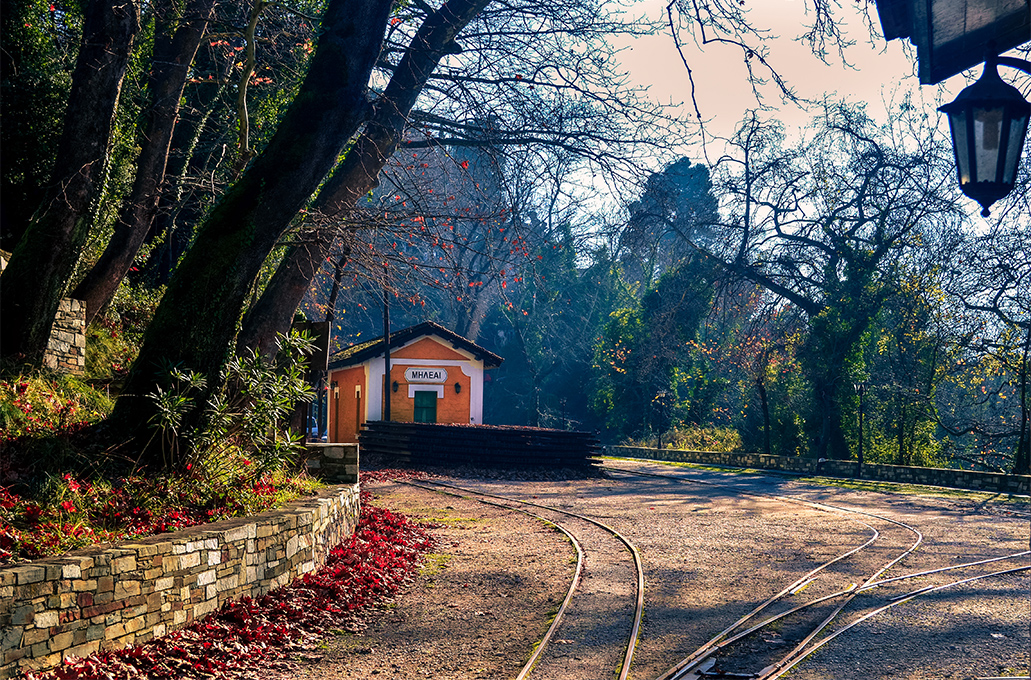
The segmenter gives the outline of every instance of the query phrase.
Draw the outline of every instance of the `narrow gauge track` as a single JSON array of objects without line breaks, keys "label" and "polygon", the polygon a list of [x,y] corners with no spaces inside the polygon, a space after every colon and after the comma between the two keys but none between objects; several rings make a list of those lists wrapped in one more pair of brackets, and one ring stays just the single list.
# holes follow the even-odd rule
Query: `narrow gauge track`
[{"label": "narrow gauge track", "polygon": [[[1029,555],[1028,551],[880,580],[880,576],[918,548],[924,538],[917,528],[895,520],[863,511],[807,501],[790,497],[745,490],[729,485],[623,468],[606,463],[606,470],[676,482],[734,489],[736,493],[800,504],[836,514],[859,515],[865,519],[851,518],[872,531],[873,535],[867,542],[818,566],[735,622],[663,674],[657,680],[694,680],[724,678],[771,680],[780,677],[812,653],[846,631],[878,614],[922,595],[982,579],[1029,570],[1030,565],[979,574],[937,586],[929,586],[892,597],[885,603],[867,604],[865,613],[817,640],[859,595],[890,584],[902,584],[913,579],[943,572],[972,568]],[[854,556],[873,545],[881,533],[864,519],[880,520],[912,532],[917,541],[885,564],[881,561],[861,585],[854,584],[784,609],[783,600],[807,588],[820,576],[827,576],[831,566]],[[738,651],[744,641],[774,624],[783,625],[794,618],[796,630],[809,629],[798,644],[772,661],[764,659],[757,665],[749,653]],[[770,615],[777,603],[782,603],[780,612]],[[745,623],[758,621],[745,629]],[[827,616],[821,611],[829,608]],[[759,621],[759,614],[767,617]],[[745,657],[743,662],[736,657]]]},{"label": "narrow gauge track", "polygon": [[[584,677],[582,668],[568,669],[569,655],[549,653],[554,646],[552,642],[570,642],[556,638],[556,633],[579,629],[582,634],[584,626],[608,622],[619,615],[619,586],[611,581],[619,576],[613,574],[613,564],[606,565],[602,550],[595,546],[586,551],[567,525],[579,523],[578,533],[595,534],[591,539],[596,542],[598,529],[617,540],[633,558],[636,594],[632,617],[628,617],[628,630],[621,652],[612,654],[614,663],[602,672],[607,675],[613,667],[618,669],[618,680],[626,680],[629,674],[640,631],[644,598],[644,570],[638,550],[623,534],[592,518],[555,507],[430,480],[422,480],[418,483],[410,481],[394,480],[418,488],[472,498],[481,502],[536,517],[558,528],[570,539],[577,552],[577,566],[567,594],[549,628],[528,661],[515,680],[523,680],[531,675],[544,678],[562,678],[563,674],[572,671],[572,677]],[[600,582],[592,589],[603,595],[598,600],[611,599],[610,611],[601,616],[576,613],[577,607],[573,599],[586,577]],[[585,554],[590,556],[603,555],[598,563],[584,573]],[[563,516],[561,521],[517,506],[527,506],[543,512]],[[595,649],[587,653],[595,663],[608,655]],[[597,646],[612,647],[604,639]],[[602,673],[592,672],[594,677],[603,677]],[[573,660],[588,661],[584,657]],[[579,617],[579,623],[571,622]]]}]

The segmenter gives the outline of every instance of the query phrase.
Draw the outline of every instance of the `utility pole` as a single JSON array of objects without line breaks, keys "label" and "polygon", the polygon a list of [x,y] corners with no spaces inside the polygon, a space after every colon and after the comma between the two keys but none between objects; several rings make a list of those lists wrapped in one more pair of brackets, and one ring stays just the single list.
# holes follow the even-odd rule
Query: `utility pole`
[{"label": "utility pole", "polygon": [[866,388],[865,383],[862,382],[853,384],[858,395],[859,401],[859,411],[858,418],[859,422],[858,451],[858,477],[862,479],[862,471],[864,460],[864,396]]},{"label": "utility pole", "polygon": [[390,353],[391,349],[390,338],[390,329],[388,291],[385,280],[384,282],[383,297],[383,321],[385,365],[384,382],[383,386],[384,392],[383,420],[387,421],[391,421],[391,383],[390,376],[391,372]]}]

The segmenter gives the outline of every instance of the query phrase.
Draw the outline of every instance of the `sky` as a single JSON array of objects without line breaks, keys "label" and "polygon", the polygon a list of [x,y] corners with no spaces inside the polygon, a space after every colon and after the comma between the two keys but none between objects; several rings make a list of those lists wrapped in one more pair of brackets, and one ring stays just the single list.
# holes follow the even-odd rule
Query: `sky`
[{"label": "sky", "polygon": [[[750,21],[780,38],[768,40],[769,60],[801,96],[818,100],[830,92],[867,105],[867,112],[877,120],[885,121],[888,108],[885,103],[898,102],[906,92],[912,93],[914,100],[932,109],[952,99],[967,83],[962,75],[955,76],[938,86],[921,86],[915,74],[914,48],[907,53],[901,40],[886,41],[878,35],[873,41],[853,3],[846,2],[840,11],[847,16],[849,37],[857,43],[845,51],[845,57],[855,68],[845,67],[836,53],[829,56],[831,64],[825,65],[803,44],[795,40],[806,21],[804,0],[746,0]],[[684,51],[694,73],[697,100],[708,131],[719,136],[730,136],[746,111],[757,106],[739,50],[736,46],[709,44],[700,50],[688,36]],[[652,97],[661,102],[685,103],[690,112],[690,85],[686,70],[668,30],[661,34],[622,42],[621,61],[633,82],[649,86]],[[769,114],[784,122],[789,132],[804,128],[812,114],[791,103],[784,103],[772,83],[764,89],[764,104],[778,108]],[[664,19],[666,0],[641,0],[631,10],[652,19]],[[689,155],[700,156],[700,149],[693,148]],[[874,12],[876,30],[881,28]]]}]

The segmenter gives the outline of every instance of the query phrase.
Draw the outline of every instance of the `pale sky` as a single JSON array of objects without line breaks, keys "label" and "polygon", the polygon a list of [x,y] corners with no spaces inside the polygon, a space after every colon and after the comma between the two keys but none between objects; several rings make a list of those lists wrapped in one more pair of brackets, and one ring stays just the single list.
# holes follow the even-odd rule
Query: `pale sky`
[{"label": "pale sky", "polygon": [[[855,11],[849,22],[849,37],[857,43],[846,51],[845,57],[855,68],[846,68],[835,53],[829,55],[830,65],[823,64],[806,45],[794,40],[803,30],[805,3],[801,0],[747,0],[749,15],[755,26],[770,29],[779,39],[769,41],[769,60],[801,97],[819,100],[827,93],[835,92],[851,101],[866,102],[868,113],[877,120],[885,120],[886,102],[899,101],[906,91],[913,92],[914,104],[922,100],[930,108],[951,100],[967,84],[962,75],[955,76],[939,86],[920,86],[915,73],[915,66],[900,40],[886,41],[879,36],[871,46],[870,37],[857,9],[845,2],[839,12]],[[757,106],[739,48],[712,43],[700,50],[689,40],[683,47],[694,74],[698,104],[711,132],[723,136],[731,134],[746,110]],[[637,83],[650,85],[652,96],[662,102],[684,103],[692,114],[687,73],[667,29],[664,34],[628,41],[621,55],[623,66]],[[812,114],[782,100],[774,85],[769,84],[764,91],[766,105],[778,107],[779,111],[769,113],[784,122],[789,130],[804,127]],[[633,6],[634,13],[653,18],[664,18],[667,0],[642,0]],[[701,152],[693,151],[689,155],[696,158]]]}]

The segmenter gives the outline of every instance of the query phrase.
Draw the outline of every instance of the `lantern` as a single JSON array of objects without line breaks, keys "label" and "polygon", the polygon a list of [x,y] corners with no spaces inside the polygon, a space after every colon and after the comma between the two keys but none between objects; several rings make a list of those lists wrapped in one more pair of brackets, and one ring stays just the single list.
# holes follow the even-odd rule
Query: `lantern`
[{"label": "lantern", "polygon": [[1031,104],[1024,99],[1016,88],[1004,82],[998,75],[996,63],[1012,61],[998,58],[987,60],[981,78],[963,90],[954,101],[939,108],[948,117],[955,155],[959,183],[964,194],[981,204],[983,217],[990,215],[989,206],[1009,193],[1013,188],[1031,112]]}]

